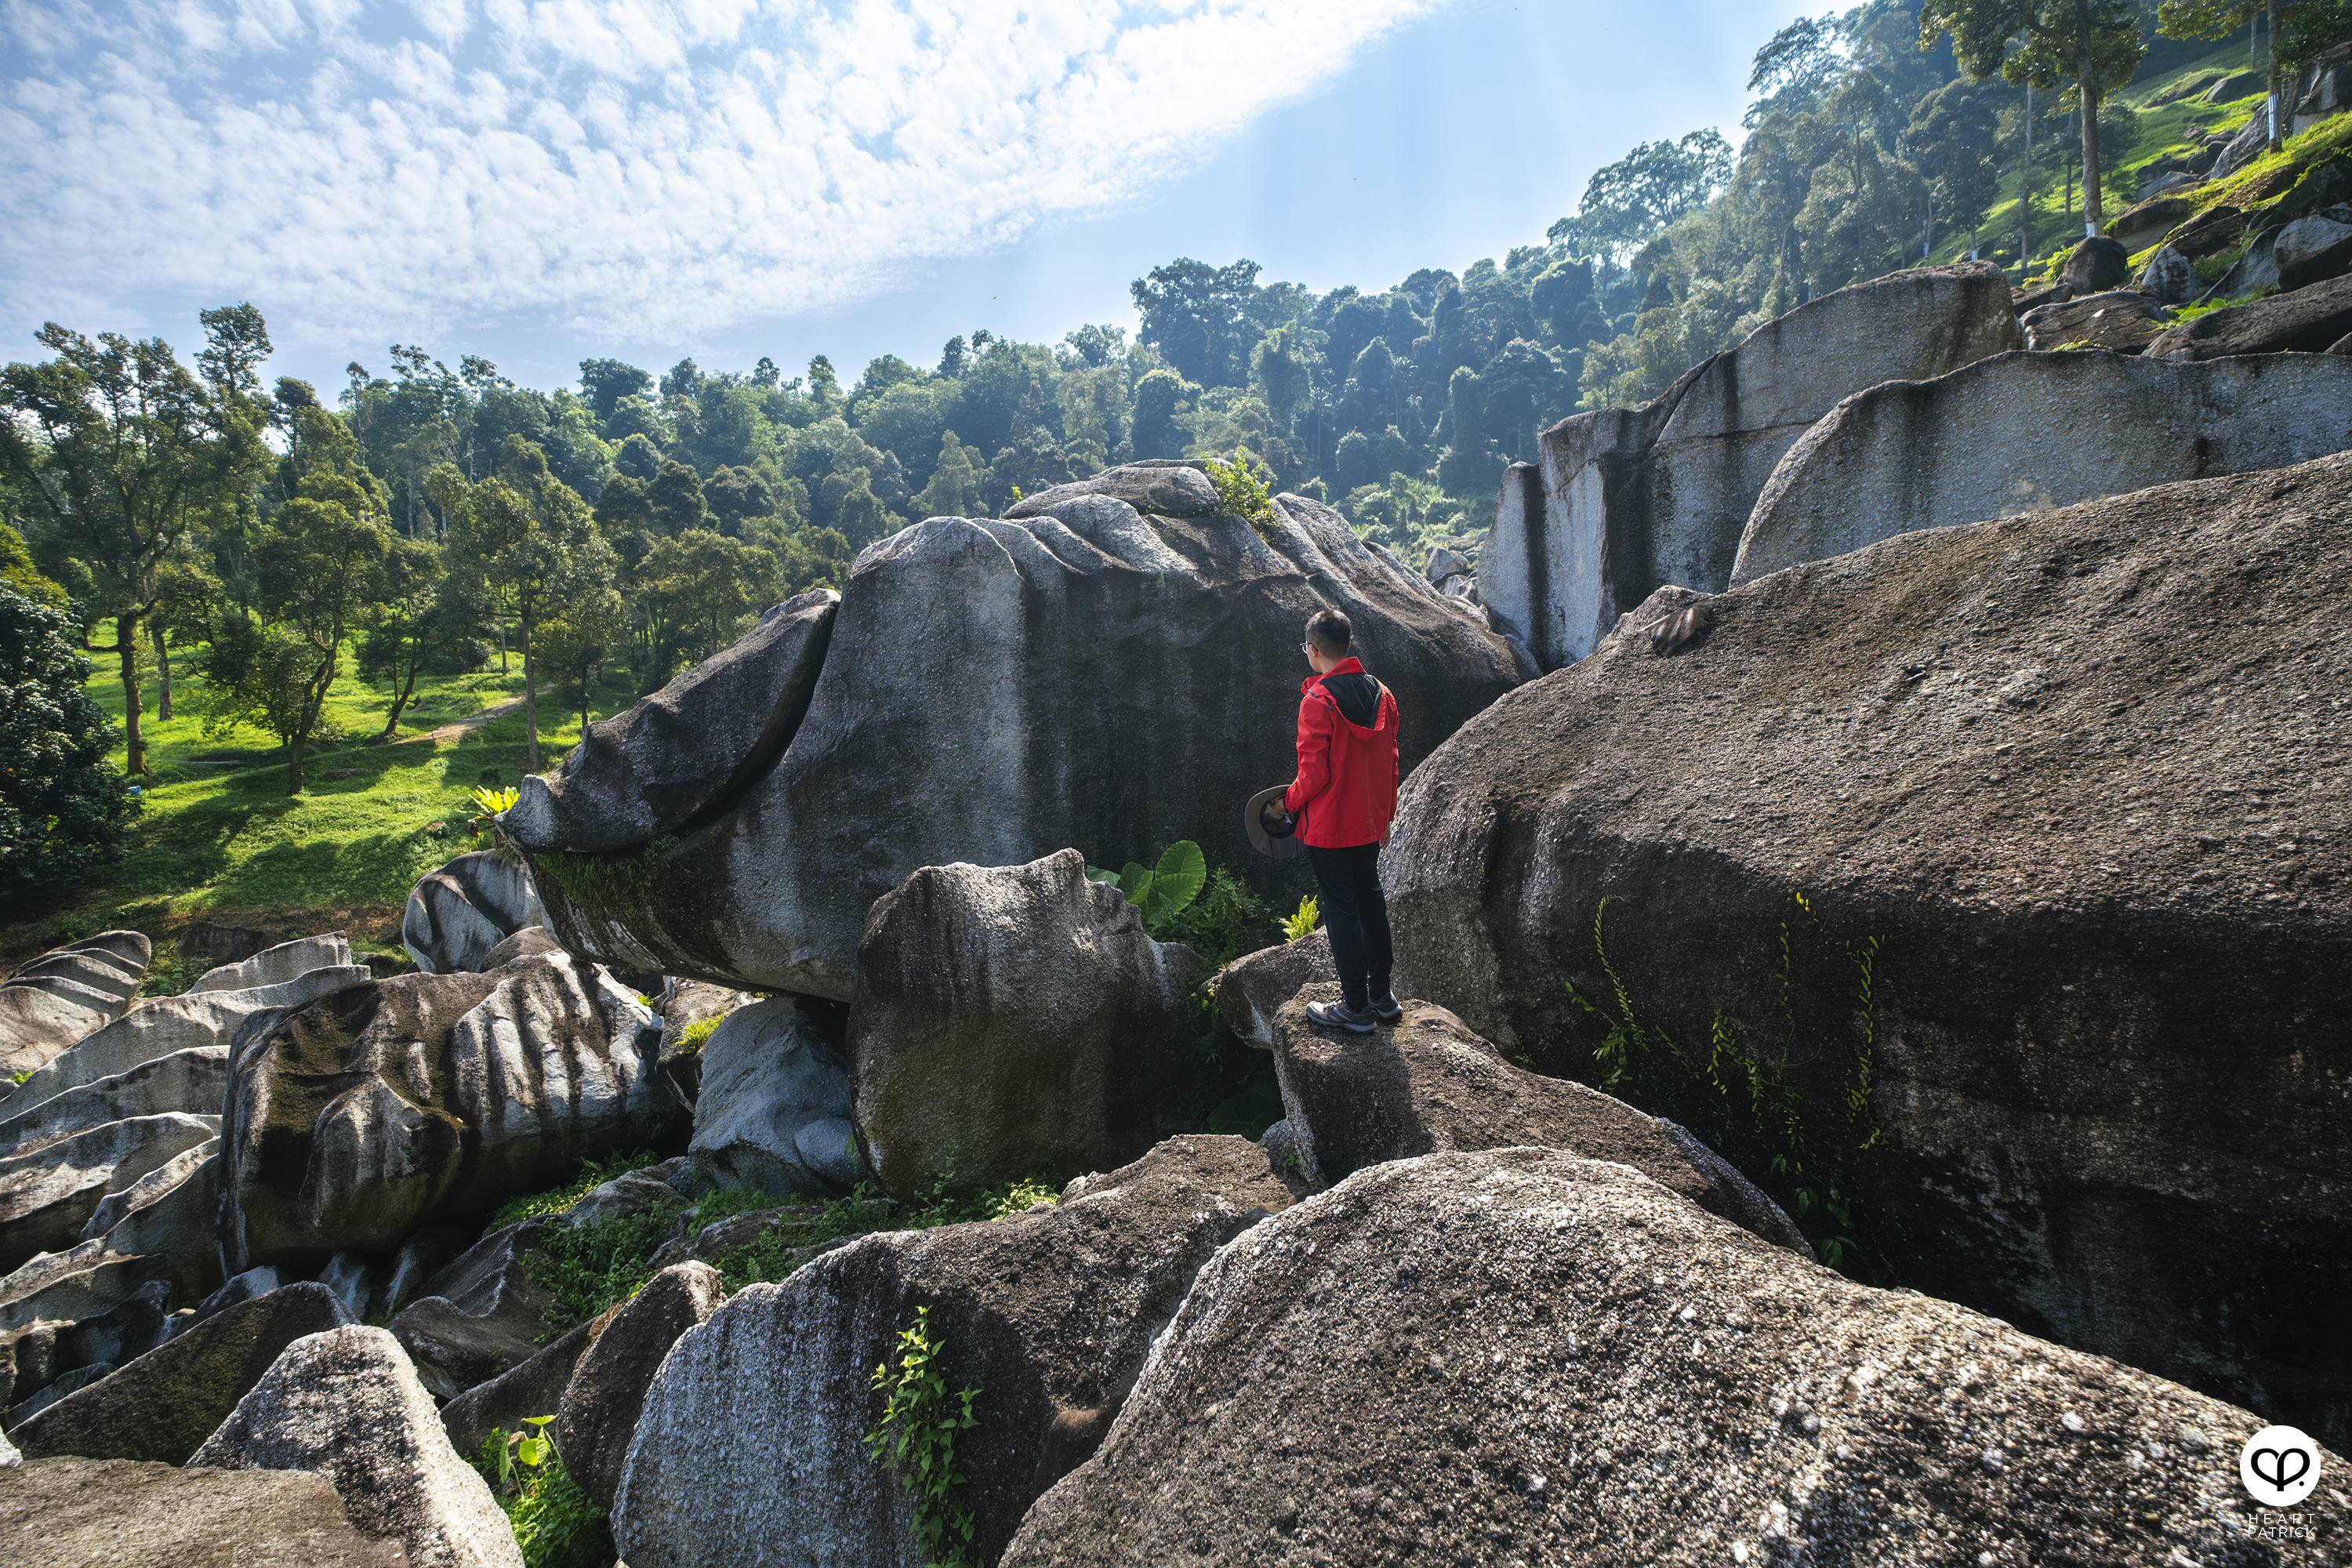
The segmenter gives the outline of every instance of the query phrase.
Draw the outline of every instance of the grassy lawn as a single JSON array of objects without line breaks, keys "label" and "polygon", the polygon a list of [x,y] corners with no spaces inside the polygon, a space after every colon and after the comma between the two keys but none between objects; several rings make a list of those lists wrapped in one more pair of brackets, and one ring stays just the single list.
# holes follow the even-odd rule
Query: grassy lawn
[{"label": "grassy lawn", "polygon": [[[396,952],[398,911],[417,878],[468,848],[469,792],[479,784],[515,784],[527,768],[520,710],[440,744],[424,733],[520,695],[520,659],[509,668],[418,682],[418,701],[404,711],[400,740],[381,739],[393,689],[347,674],[331,693],[329,711],[342,733],[306,753],[307,791],[288,796],[286,764],[272,736],[247,725],[207,736],[200,715],[202,682],[175,668],[173,720],[157,721],[153,679],[142,686],[144,728],[155,779],[121,858],[89,884],[35,909],[12,909],[0,918],[0,969],[7,969],[48,947],[111,928],[140,929],[162,944],[200,917],[295,934],[343,928],[361,946]],[[541,766],[552,769],[579,737],[580,718],[543,690],[540,702]],[[99,660],[86,689],[120,725],[124,700],[113,661]],[[614,671],[597,690],[591,713],[606,718],[634,700],[628,673]]]}]

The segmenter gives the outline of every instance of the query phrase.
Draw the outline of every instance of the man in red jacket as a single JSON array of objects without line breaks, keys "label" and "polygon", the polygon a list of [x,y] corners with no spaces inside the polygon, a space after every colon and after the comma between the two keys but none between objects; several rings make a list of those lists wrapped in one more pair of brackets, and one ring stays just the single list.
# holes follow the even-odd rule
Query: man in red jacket
[{"label": "man in red jacket", "polygon": [[1297,775],[1284,795],[1284,809],[1304,818],[1297,830],[1319,886],[1322,909],[1342,989],[1340,1003],[1309,1005],[1315,1022],[1364,1034],[1402,1016],[1391,993],[1391,938],[1376,861],[1388,838],[1397,797],[1399,713],[1394,697],[1349,654],[1353,631],[1345,614],[1326,608],[1309,619],[1302,648],[1316,674],[1303,682],[1297,736]]}]

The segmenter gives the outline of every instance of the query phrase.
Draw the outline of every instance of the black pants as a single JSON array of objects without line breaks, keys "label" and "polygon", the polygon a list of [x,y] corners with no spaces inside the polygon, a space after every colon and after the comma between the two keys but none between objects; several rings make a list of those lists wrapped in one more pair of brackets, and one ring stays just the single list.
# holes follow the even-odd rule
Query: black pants
[{"label": "black pants", "polygon": [[1377,863],[1381,847],[1377,843],[1341,848],[1306,847],[1310,865],[1320,889],[1320,906],[1328,932],[1346,1007],[1358,1012],[1367,1010],[1370,997],[1389,994],[1392,964],[1391,936]]}]

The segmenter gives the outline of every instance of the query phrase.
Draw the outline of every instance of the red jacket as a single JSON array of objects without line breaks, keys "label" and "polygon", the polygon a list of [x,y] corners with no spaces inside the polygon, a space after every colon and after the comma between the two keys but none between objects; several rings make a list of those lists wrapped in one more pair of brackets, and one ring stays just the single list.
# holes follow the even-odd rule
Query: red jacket
[{"label": "red jacket", "polygon": [[[1283,799],[1286,811],[1307,813],[1298,837],[1307,846],[1332,848],[1377,843],[1388,830],[1397,799],[1399,713],[1393,695],[1381,686],[1371,726],[1360,726],[1348,719],[1323,683],[1324,676],[1303,680],[1297,736],[1297,774]],[[1366,674],[1352,656],[1337,665],[1328,675]]]}]

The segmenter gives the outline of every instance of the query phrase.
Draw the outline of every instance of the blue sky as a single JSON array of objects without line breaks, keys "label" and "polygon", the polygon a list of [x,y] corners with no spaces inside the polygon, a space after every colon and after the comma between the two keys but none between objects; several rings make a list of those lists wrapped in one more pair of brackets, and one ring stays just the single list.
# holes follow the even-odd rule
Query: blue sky
[{"label": "blue sky", "polygon": [[610,353],[657,371],[688,353],[711,370],[828,353],[847,377],[882,352],[929,365],[948,336],[975,329],[1048,342],[1088,321],[1132,326],[1128,281],[1175,256],[1263,263],[1262,279],[1382,289],[1423,265],[1455,268],[1538,238],[1600,167],[1639,142],[1715,124],[1735,138],[1752,52],[1802,6],[1750,0],[1535,5],[1498,0],[146,0],[135,6],[0,0],[1,356],[32,357],[39,322],[163,336],[193,355],[199,307],[250,298],[268,317],[279,353],[269,369],[335,387],[349,359],[385,371],[387,343],[419,342],[449,363],[475,352],[527,385],[568,384],[581,357]]}]

